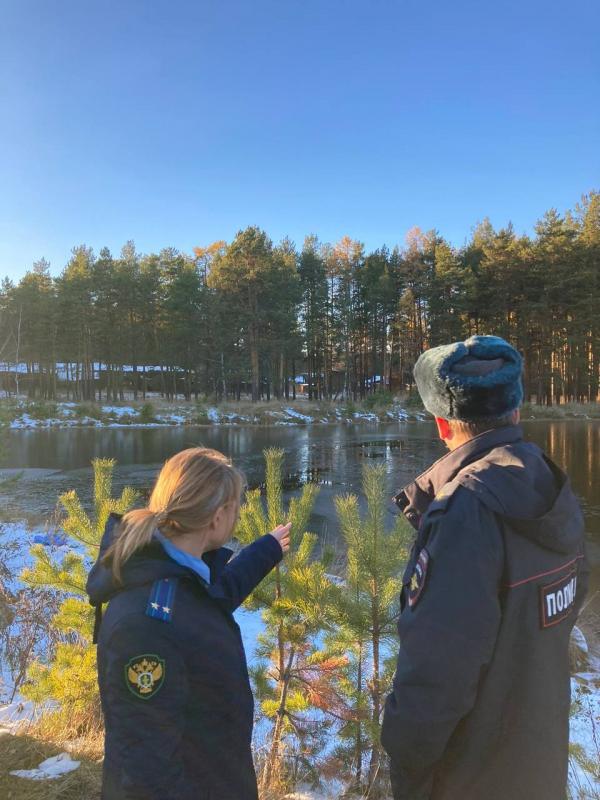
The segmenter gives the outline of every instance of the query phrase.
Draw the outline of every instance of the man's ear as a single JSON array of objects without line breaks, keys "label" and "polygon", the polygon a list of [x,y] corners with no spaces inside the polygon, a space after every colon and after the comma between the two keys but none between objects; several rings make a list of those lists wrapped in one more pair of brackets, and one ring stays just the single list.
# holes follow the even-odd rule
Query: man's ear
[{"label": "man's ear", "polygon": [[448,420],[439,417],[435,417],[435,421],[437,426],[439,437],[444,441],[450,440],[453,436],[453,432],[448,421]]}]

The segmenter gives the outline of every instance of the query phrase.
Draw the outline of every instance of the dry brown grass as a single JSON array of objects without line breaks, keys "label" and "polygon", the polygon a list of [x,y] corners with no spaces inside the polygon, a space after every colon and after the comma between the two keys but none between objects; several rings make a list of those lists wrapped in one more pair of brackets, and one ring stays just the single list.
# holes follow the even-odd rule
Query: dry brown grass
[{"label": "dry brown grass", "polygon": [[100,796],[102,766],[97,759],[92,759],[75,748],[71,750],[72,758],[81,762],[80,767],[72,772],[53,780],[34,781],[10,775],[11,770],[36,768],[44,760],[63,752],[66,748],[57,743],[45,741],[29,734],[22,733],[14,735],[7,734],[0,736],[0,797],[4,800],[77,800],[99,800]]}]

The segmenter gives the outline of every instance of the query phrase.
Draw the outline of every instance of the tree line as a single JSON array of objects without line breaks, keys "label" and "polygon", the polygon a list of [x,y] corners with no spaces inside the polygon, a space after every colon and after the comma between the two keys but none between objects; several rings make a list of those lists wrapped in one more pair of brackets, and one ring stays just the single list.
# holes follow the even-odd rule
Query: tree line
[{"label": "tree line", "polygon": [[74,248],[70,260],[58,277],[51,276],[48,262],[42,259],[16,284],[5,278],[0,288],[0,356],[5,391],[26,391],[31,398],[54,399],[61,391],[78,400],[123,399],[126,390],[137,398],[152,390],[168,398],[205,396],[221,400],[295,398],[299,379],[309,399],[364,398],[375,390],[404,391],[411,388],[413,364],[425,348],[477,334],[497,334],[512,342],[525,356],[525,399],[544,404],[598,400],[600,371],[600,192],[591,192],[563,216],[552,208],[536,223],[534,236],[516,234],[511,224],[496,231],[487,218],[476,225],[464,247],[452,247],[437,231],[410,230],[404,246],[367,251],[362,243],[346,236],[333,245],[309,235],[299,249],[288,238],[276,245],[258,226],[240,231],[231,243],[219,241],[185,254],[171,248],[142,256],[129,241],[116,258],[104,247],[97,255],[85,244]]}]

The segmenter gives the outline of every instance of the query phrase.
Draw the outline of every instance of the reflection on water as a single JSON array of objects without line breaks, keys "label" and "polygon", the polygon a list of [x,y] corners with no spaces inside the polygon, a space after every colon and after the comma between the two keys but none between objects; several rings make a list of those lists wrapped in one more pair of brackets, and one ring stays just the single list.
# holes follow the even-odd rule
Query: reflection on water
[{"label": "reflection on water", "polygon": [[[283,480],[283,488],[284,492],[290,492],[301,488],[308,483],[313,483],[319,486],[332,486],[333,482],[326,471],[317,467],[310,467],[301,471],[284,473]],[[267,485],[263,482],[253,484],[249,483],[249,488],[259,488],[263,491]]]},{"label": "reflection on water", "polygon": [[581,500],[586,518],[586,528],[600,544],[600,421],[569,421],[559,422],[529,422],[524,426],[528,437],[544,449],[557,464],[567,472],[575,491]]},{"label": "reflection on water", "polygon": [[[251,486],[261,486],[264,480],[262,450],[267,447],[282,447],[285,451],[285,493],[295,494],[308,480],[317,483],[321,488],[316,510],[320,529],[336,529],[331,495],[343,492],[360,491],[362,465],[374,461],[385,464],[387,490],[390,495],[417,475],[445,452],[432,423],[394,423],[384,425],[291,427],[211,427],[80,429],[29,431],[11,431],[4,467],[46,470],[43,474],[26,472],[22,480],[0,491],[1,499],[12,508],[42,514],[52,512],[58,494],[68,488],[76,488],[84,499],[90,500],[90,460],[96,457],[113,457],[116,461],[115,490],[129,483],[145,493],[149,490],[159,467],[166,458],[183,448],[201,444],[224,451],[244,470]],[[529,421],[524,424],[526,436],[540,445],[570,475],[572,483],[584,506],[588,532],[600,543],[600,421],[569,420],[565,421]]]}]

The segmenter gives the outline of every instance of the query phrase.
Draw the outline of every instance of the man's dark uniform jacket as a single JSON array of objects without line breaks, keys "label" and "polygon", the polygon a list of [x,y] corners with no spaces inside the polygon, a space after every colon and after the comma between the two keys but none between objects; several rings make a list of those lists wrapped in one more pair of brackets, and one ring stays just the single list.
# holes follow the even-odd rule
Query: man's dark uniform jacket
[{"label": "man's dark uniform jacket", "polygon": [[582,514],[565,475],[534,444],[523,442],[520,426],[508,426],[481,434],[440,459],[397,497],[397,503],[418,531],[403,581],[402,610],[399,622],[400,649],[392,692],[386,701],[381,742],[390,756],[394,800],[564,800],[566,794],[570,693],[568,642],[586,590],[588,571],[584,550]]},{"label": "man's dark uniform jacket", "polygon": [[[108,602],[98,636],[98,673],[106,731],[102,800],[257,800],[257,788],[251,750],[253,701],[240,631],[231,613],[283,556],[281,548],[274,536],[267,535],[245,548],[230,562],[231,551],[224,548],[203,555],[212,575],[208,586],[196,573],[172,560],[157,541],[133,556],[122,568],[123,586],[116,585],[109,569],[99,560],[91,570],[87,588],[93,606]],[[119,517],[111,514],[101,546],[101,557],[112,541]]]}]

